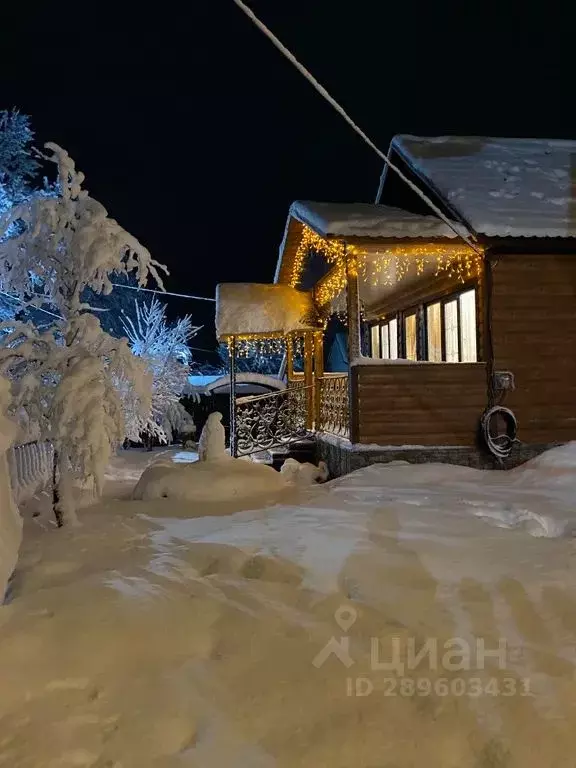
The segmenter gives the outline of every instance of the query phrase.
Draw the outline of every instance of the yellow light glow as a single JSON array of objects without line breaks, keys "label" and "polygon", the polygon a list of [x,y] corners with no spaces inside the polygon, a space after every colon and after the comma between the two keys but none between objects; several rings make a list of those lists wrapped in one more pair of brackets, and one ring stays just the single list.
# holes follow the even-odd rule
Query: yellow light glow
[{"label": "yellow light glow", "polygon": [[294,354],[302,354],[303,350],[303,337],[296,334],[291,334],[287,336],[280,332],[263,335],[259,334],[244,334],[224,337],[223,340],[227,345],[229,357],[232,353],[232,344],[233,338],[236,349],[236,355],[241,358],[250,356],[254,354],[270,355],[271,354],[284,354],[286,350],[286,346],[289,341],[292,345]]},{"label": "yellow light glow", "polygon": [[295,255],[290,282],[291,287],[297,287],[300,281],[305,264],[305,260],[310,250],[314,250],[322,255],[328,263],[334,263],[344,256],[345,252],[345,247],[343,242],[337,240],[333,241],[322,238],[306,225],[303,225],[302,236]]},{"label": "yellow light glow", "polygon": [[318,283],[315,292],[317,304],[322,306],[333,300],[344,289],[346,282],[346,257],[348,257],[348,274],[361,276],[363,280],[374,285],[393,285],[413,271],[418,275],[422,275],[427,265],[435,265],[435,277],[443,272],[463,283],[472,278],[481,276],[483,256],[464,244],[448,243],[430,243],[390,244],[376,250],[368,250],[336,240],[328,240],[319,236],[304,224],[300,241],[294,260],[290,285],[296,288],[301,278],[307,255],[311,249],[322,255],[328,263],[337,265],[329,274]]},{"label": "yellow light glow", "polygon": [[336,263],[336,264],[328,274],[317,283],[315,290],[315,296],[317,304],[321,307],[330,302],[342,292],[346,286],[346,272],[344,259]]}]

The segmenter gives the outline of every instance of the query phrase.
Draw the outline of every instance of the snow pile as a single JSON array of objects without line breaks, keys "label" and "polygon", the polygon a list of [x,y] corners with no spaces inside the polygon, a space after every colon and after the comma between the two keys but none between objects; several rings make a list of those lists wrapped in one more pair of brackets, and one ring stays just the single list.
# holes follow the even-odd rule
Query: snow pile
[{"label": "snow pile", "polygon": [[222,421],[222,414],[219,412],[214,412],[209,414],[201,434],[198,446],[199,461],[213,461],[229,458],[225,446],[225,430]]},{"label": "snow pile", "polygon": [[12,495],[8,464],[6,455],[17,432],[17,425],[9,420],[5,415],[10,403],[10,390],[9,383],[4,379],[0,377],[0,603],[3,601],[9,579],[15,567],[22,536],[22,521]]},{"label": "snow pile", "polygon": [[326,463],[321,460],[317,466],[309,462],[301,463],[294,459],[289,458],[284,461],[280,471],[282,475],[286,477],[286,481],[305,486],[320,482],[326,482],[328,478],[328,469]]},{"label": "snow pile", "polygon": [[134,490],[133,499],[144,500],[168,498],[191,502],[224,502],[273,495],[286,490],[288,483],[285,477],[267,465],[230,457],[225,447],[225,430],[221,422],[222,413],[214,412],[209,415],[200,437],[198,448],[198,461],[188,465],[154,464],[145,471]]},{"label": "snow pile", "polygon": [[234,335],[287,333],[312,327],[314,326],[314,310],[311,292],[300,291],[285,284],[227,283],[217,285],[216,298],[216,329],[219,339]]},{"label": "snow pile", "polygon": [[191,503],[208,502],[227,502],[233,500],[243,500],[274,496],[287,490],[287,483],[283,476],[272,468],[264,464],[226,457],[223,461],[200,461],[174,467],[153,465],[143,474],[134,491],[133,498],[139,500],[148,500],[164,498],[174,499]]}]

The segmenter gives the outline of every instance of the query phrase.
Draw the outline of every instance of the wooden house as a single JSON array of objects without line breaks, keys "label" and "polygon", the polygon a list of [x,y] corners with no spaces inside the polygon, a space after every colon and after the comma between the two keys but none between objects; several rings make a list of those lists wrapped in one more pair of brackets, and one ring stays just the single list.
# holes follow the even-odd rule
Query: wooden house
[{"label": "wooden house", "polygon": [[[576,439],[576,210],[574,164],[576,141],[451,137],[429,138],[398,136],[392,142],[389,156],[445,215],[423,214],[385,205],[295,202],[290,209],[275,276],[276,286],[301,294],[306,317],[278,329],[276,320],[253,327],[219,328],[222,338],[281,338],[287,341],[287,399],[291,390],[305,389],[305,429],[316,432],[320,444],[334,461],[334,452],[347,455],[337,472],[386,457],[452,461],[484,466],[479,449],[479,423],[487,408],[501,402],[516,415],[519,436],[510,460],[514,464],[550,445]],[[323,339],[330,316],[344,317],[347,329],[348,371],[325,373]],[[294,343],[303,343],[304,373],[296,374],[292,365]],[[386,172],[379,194],[386,194],[392,171]]]}]

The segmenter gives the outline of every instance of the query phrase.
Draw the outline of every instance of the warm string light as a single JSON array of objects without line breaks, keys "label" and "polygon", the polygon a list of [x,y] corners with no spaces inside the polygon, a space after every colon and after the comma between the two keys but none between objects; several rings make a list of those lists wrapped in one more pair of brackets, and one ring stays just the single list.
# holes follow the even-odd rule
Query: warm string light
[{"label": "warm string light", "polygon": [[315,291],[316,304],[321,307],[329,303],[341,293],[346,286],[346,272],[344,259],[340,259],[327,275],[318,282]]},{"label": "warm string light", "polygon": [[296,287],[300,281],[308,252],[313,250],[322,255],[328,263],[336,265],[326,277],[318,283],[315,294],[319,306],[325,305],[340,294],[346,283],[346,260],[348,256],[348,273],[360,273],[363,279],[374,285],[393,285],[405,277],[413,270],[418,276],[423,274],[427,265],[435,265],[435,276],[445,273],[463,283],[473,277],[481,277],[482,265],[482,254],[477,253],[466,245],[419,243],[407,245],[394,244],[377,251],[364,250],[337,240],[328,240],[316,234],[308,226],[304,225],[300,242],[295,256],[290,283],[291,287]]},{"label": "warm string light", "polygon": [[[255,354],[269,355],[274,354],[284,354],[286,350],[287,337],[280,333],[267,336],[262,336],[258,334],[246,334],[235,336],[234,341],[236,353],[237,357],[248,357]],[[292,345],[293,353],[297,355],[302,353],[304,348],[302,336],[294,336],[290,338]],[[229,357],[232,353],[232,337],[226,339]]]},{"label": "warm string light", "polygon": [[294,259],[290,281],[291,287],[297,287],[300,281],[305,264],[306,257],[310,250],[314,250],[323,256],[328,263],[334,263],[345,256],[345,246],[343,242],[336,240],[327,240],[316,234],[312,229],[305,225],[303,225],[302,235]]},{"label": "warm string light", "polygon": [[435,266],[434,277],[443,272],[463,283],[469,279],[481,276],[482,262],[482,256],[467,248],[456,248],[444,245],[428,245],[412,247],[394,246],[384,252],[377,252],[370,254],[370,258],[366,258],[367,254],[361,253],[361,270],[363,279],[370,282],[373,286],[382,285],[393,285],[403,279],[415,268],[416,275],[422,275],[427,265]]}]

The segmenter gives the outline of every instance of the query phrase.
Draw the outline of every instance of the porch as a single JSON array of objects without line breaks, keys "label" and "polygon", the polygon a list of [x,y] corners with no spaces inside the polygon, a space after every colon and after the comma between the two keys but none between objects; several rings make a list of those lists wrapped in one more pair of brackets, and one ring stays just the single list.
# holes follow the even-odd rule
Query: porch
[{"label": "porch", "polygon": [[[219,337],[229,343],[231,378],[234,382],[235,361],[247,345],[265,350],[271,343],[284,352],[284,364],[279,374],[287,386],[282,392],[238,399],[231,386],[231,448],[236,456],[293,442],[308,436],[335,438],[348,445],[476,447],[480,418],[487,405],[488,375],[484,355],[482,326],[482,258],[435,221],[380,206],[341,207],[299,203],[292,205],[274,285],[225,284],[218,287],[217,328]],[[345,323],[346,370],[326,371],[325,339],[328,323],[336,317]]]}]

